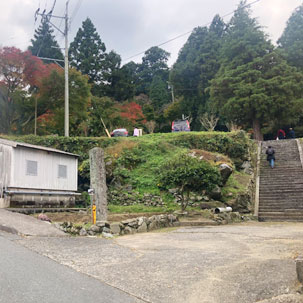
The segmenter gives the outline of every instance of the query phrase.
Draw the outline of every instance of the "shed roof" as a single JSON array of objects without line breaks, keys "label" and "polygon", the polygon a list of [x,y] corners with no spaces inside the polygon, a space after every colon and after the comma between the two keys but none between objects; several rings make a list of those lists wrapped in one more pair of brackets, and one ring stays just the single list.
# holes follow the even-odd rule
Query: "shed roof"
[{"label": "shed roof", "polygon": [[58,153],[76,157],[79,157],[79,155],[71,153],[70,153],[56,149],[41,146],[29,144],[26,143],[13,141],[0,138],[0,144],[1,144],[14,147],[15,148],[19,146],[28,148],[41,150],[49,152]]}]

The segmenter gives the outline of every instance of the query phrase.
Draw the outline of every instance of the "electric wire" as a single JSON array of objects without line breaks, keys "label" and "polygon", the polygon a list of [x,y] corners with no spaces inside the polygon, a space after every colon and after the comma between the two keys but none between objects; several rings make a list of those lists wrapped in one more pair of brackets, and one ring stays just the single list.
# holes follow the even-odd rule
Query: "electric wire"
[{"label": "electric wire", "polygon": [[[54,0],[54,2],[52,8],[48,14],[46,15],[45,16],[46,7],[45,9],[42,17],[42,21],[43,23],[43,18],[45,18],[45,22],[49,23],[51,19],[52,15],[51,15],[55,7],[56,1],[57,0]],[[36,56],[39,57],[40,53],[41,50],[45,41],[46,36],[46,32],[43,37],[42,42],[39,48]],[[46,3],[47,5],[47,0]]]},{"label": "electric wire", "polygon": [[[159,47],[169,43],[192,33],[194,29],[191,30],[186,32],[168,40],[157,45],[155,46],[158,47]],[[141,55],[145,53],[146,51],[147,50],[143,51],[142,51],[136,54],[126,58],[127,59],[121,60],[124,62],[129,60],[133,58]],[[244,8],[249,7],[261,1],[262,0],[256,0],[252,2],[251,2],[244,6],[242,7]],[[226,14],[222,16],[222,20],[223,19],[235,13],[236,10],[233,10],[233,11]],[[210,21],[203,25],[200,26],[204,27],[210,25],[212,21]]]},{"label": "electric wire", "polygon": [[73,12],[70,19],[70,25],[78,12],[82,4],[83,0],[78,0]]}]

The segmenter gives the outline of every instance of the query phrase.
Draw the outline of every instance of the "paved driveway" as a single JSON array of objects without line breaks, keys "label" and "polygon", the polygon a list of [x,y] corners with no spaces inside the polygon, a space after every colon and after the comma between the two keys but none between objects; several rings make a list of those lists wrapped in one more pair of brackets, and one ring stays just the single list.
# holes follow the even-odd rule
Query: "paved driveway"
[{"label": "paved driveway", "polygon": [[85,273],[147,302],[228,303],[273,302],[302,302],[301,296],[294,294],[297,286],[294,260],[296,256],[303,253],[303,223],[263,223],[251,222],[237,225],[193,228],[181,228],[174,230],[125,236],[110,240],[99,238],[74,237],[62,238],[28,237],[14,240],[21,244],[60,263],[71,267],[78,271]]}]

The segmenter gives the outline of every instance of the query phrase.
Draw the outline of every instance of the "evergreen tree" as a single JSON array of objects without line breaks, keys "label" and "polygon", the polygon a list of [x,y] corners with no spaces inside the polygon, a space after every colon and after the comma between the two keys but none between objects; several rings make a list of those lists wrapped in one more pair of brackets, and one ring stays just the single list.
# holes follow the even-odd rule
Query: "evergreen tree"
[{"label": "evergreen tree", "polygon": [[[64,58],[62,53],[57,42],[53,33],[54,32],[46,18],[43,18],[41,24],[37,30],[35,30],[34,39],[31,39],[32,46],[28,46],[28,50],[35,56],[54,59],[58,59],[63,60]],[[42,60],[46,63],[50,63],[50,61],[48,60]]]},{"label": "evergreen tree", "polygon": [[288,65],[286,61],[276,52],[272,52],[262,57],[258,57],[249,63],[237,66],[236,68],[228,67],[221,69],[215,79],[211,81],[210,95],[220,113],[229,121],[233,122],[246,128],[253,128],[254,132],[254,138],[258,140],[263,140],[262,129],[265,123],[273,128],[278,125],[285,125],[288,123],[295,123],[299,118],[303,102],[302,96],[303,92],[302,84],[303,78],[303,74],[296,71],[296,69]]},{"label": "evergreen tree", "polygon": [[170,97],[167,87],[167,83],[158,75],[154,77],[150,86],[150,90],[149,95],[150,98],[155,111],[159,111],[162,110],[163,106],[168,103],[170,103],[171,98]]},{"label": "evergreen tree", "polygon": [[220,66],[219,57],[220,59],[220,51],[226,27],[222,19],[216,14],[209,28],[205,27],[197,27],[190,36],[188,40],[181,50],[179,54],[178,58],[171,71],[170,76],[171,81],[173,84],[176,96],[183,97],[180,103],[185,103],[184,105],[180,104],[179,109],[186,112],[177,113],[179,117],[183,114],[191,115],[193,119],[192,128],[196,129],[200,129],[200,124],[197,117],[202,113],[208,110],[207,105],[209,102],[209,94],[205,89],[209,86],[209,82],[216,74]]},{"label": "evergreen tree", "polygon": [[69,52],[70,60],[70,64],[83,74],[90,76],[89,77],[89,82],[94,84],[92,90],[96,94],[97,86],[104,82],[104,77],[106,69],[104,62],[106,58],[105,46],[96,30],[96,29],[91,20],[88,17],[82,24],[82,28],[79,29],[73,42],[71,43]]},{"label": "evergreen tree", "polygon": [[268,39],[266,34],[262,31],[260,26],[257,22],[255,18],[251,18],[249,9],[245,1],[242,0],[239,5],[227,27],[227,33],[225,36],[221,54],[221,59],[224,63],[236,67],[251,62],[257,57],[261,57],[273,50],[273,46]]},{"label": "evergreen tree", "polygon": [[137,68],[133,68],[135,64],[134,62],[130,62],[122,67],[122,68],[114,70],[113,74],[111,76],[111,86],[110,90],[109,95],[117,101],[119,101],[119,102],[132,99],[135,95],[136,81],[134,70]]},{"label": "evergreen tree", "polygon": [[119,90],[119,82],[122,75],[121,76],[121,71],[120,67],[121,63],[121,59],[120,55],[119,55],[113,51],[109,52],[111,53],[105,54],[105,59],[103,63],[104,65],[104,73],[103,75],[104,83],[100,85],[99,86],[98,96],[106,96],[115,98],[115,96],[119,96],[119,101],[121,101],[121,97],[117,89]]},{"label": "evergreen tree", "polygon": [[281,37],[278,41],[279,48],[283,51],[289,64],[303,70],[303,5],[300,5],[294,12],[289,19],[286,27]]},{"label": "evergreen tree", "polygon": [[138,77],[137,94],[143,93],[148,95],[150,86],[154,77],[157,76],[161,77],[164,82],[168,80],[169,69],[167,63],[170,54],[164,50],[158,47],[152,47],[146,51],[144,56],[142,59],[142,63],[138,67]]}]

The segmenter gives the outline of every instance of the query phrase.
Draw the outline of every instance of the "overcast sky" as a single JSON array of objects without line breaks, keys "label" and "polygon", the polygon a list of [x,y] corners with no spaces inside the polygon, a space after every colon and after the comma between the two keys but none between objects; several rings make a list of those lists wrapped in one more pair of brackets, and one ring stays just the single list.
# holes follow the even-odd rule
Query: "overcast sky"
[{"label": "overcast sky", "polygon": [[[153,46],[158,45],[175,37],[192,30],[194,27],[207,25],[217,13],[222,17],[235,10],[240,0],[69,0],[69,13],[72,18],[69,40],[72,41],[78,29],[84,20],[88,17],[92,20],[108,51],[113,49],[122,57],[123,63],[128,62],[127,58],[144,51]],[[40,19],[34,24],[34,14],[38,7],[49,12],[55,0],[0,0],[1,17],[0,38],[0,46],[15,46],[23,50],[27,48],[34,33],[34,29],[38,27]],[[256,17],[274,43],[282,33],[288,19],[295,8],[302,4],[302,0],[261,0],[251,6],[252,16]],[[176,60],[180,49],[186,41],[189,35],[183,37],[160,47],[171,53],[170,65]],[[66,0],[57,0],[54,12],[55,15],[64,15]],[[57,41],[63,46],[63,36],[56,31]],[[141,61],[142,55],[131,59],[137,62]],[[61,21],[52,19],[59,27]],[[224,21],[229,21],[229,15]],[[255,0],[248,0],[249,4]],[[63,21],[61,26],[63,30]]]}]

